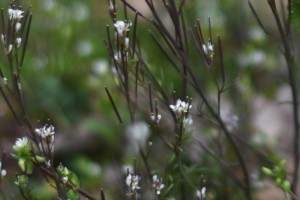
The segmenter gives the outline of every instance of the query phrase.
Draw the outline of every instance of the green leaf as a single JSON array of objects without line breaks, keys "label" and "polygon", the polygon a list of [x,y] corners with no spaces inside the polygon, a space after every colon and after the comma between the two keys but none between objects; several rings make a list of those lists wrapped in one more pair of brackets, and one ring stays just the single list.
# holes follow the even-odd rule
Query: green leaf
[{"label": "green leaf", "polygon": [[76,190],[75,190],[72,189],[68,191],[67,194],[68,199],[72,200],[76,200],[79,199],[79,196]]}]

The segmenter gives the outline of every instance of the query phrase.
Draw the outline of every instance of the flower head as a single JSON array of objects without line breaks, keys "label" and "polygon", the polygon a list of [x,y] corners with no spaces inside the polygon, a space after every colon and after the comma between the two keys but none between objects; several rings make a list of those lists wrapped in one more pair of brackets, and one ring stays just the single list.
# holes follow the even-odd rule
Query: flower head
[{"label": "flower head", "polygon": [[28,143],[28,138],[26,137],[22,137],[24,138],[18,138],[15,143],[15,146],[20,149],[22,149],[26,147],[27,147]]},{"label": "flower head", "polygon": [[192,108],[192,104],[191,106],[190,104],[180,100],[179,98],[176,103],[176,105],[170,105],[171,110],[178,116],[176,117],[180,117],[182,113],[184,113],[188,112],[189,109]]},{"label": "flower head", "polygon": [[10,8],[8,10],[8,15],[10,20],[20,21],[20,20],[23,16],[24,11],[18,9],[14,9]]},{"label": "flower head", "polygon": [[152,177],[153,187],[155,189],[156,195],[159,195],[160,194],[162,189],[163,189],[165,185],[162,183],[162,179],[158,179],[157,175],[155,175]]},{"label": "flower head", "polygon": [[123,37],[126,33],[127,32],[130,30],[131,22],[127,22],[119,20],[115,22],[114,26],[116,29],[118,36],[119,37]]},{"label": "flower head", "polygon": [[55,134],[55,130],[54,132],[55,127],[51,125],[47,126],[49,125],[45,125],[43,128],[35,129],[36,135],[37,133],[40,137],[45,138],[52,136]]},{"label": "flower head", "polygon": [[141,179],[142,178],[138,175],[131,174],[129,173],[126,178],[126,185],[129,187],[130,191],[131,194],[135,192],[137,190],[141,189],[141,186],[140,188],[139,183]]}]

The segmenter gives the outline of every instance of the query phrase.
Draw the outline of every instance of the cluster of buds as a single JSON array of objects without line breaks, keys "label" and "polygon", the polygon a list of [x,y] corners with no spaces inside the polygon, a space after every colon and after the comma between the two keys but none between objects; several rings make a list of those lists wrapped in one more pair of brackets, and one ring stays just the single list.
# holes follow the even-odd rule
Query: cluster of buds
[{"label": "cluster of buds", "polygon": [[156,176],[158,175],[154,175],[152,178],[153,184],[154,185],[152,185],[155,191],[156,195],[160,195],[161,194],[161,190],[166,186],[162,183],[162,179],[160,179]]},{"label": "cluster of buds", "polygon": [[126,178],[126,184],[129,189],[129,195],[135,194],[137,190],[140,190],[141,189],[140,185],[141,177],[138,175],[136,175],[132,173],[128,173],[127,177]]},{"label": "cluster of buds", "polygon": [[16,48],[20,48],[22,43],[21,28],[22,30],[22,20],[24,16],[24,11],[21,11],[23,10],[11,7],[8,10],[8,24],[7,28],[6,33],[4,31],[1,35],[1,40],[5,47],[5,50],[6,54],[10,54],[12,52],[14,45]]},{"label": "cluster of buds", "polygon": [[186,126],[187,125],[191,125],[193,122],[192,118],[189,115],[189,111],[192,107],[191,103],[189,102],[182,101],[179,99],[178,98],[175,105],[170,105],[170,109],[174,112],[176,116],[179,120],[181,122]]},{"label": "cluster of buds", "polygon": [[66,167],[61,164],[57,167],[57,172],[58,174],[61,179],[61,180],[65,185],[68,181],[69,179],[70,171],[66,168],[68,167]]}]

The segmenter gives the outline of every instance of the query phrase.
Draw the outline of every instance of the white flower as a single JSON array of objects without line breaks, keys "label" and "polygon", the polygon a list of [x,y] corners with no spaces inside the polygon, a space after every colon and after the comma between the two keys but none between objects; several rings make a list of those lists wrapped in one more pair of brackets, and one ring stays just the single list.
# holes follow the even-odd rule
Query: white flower
[{"label": "white flower", "polygon": [[138,175],[128,174],[128,176],[126,178],[126,184],[130,189],[130,190],[132,193],[136,191],[137,190],[141,189],[140,185],[139,187],[140,177]]},{"label": "white flower", "polygon": [[130,40],[127,36],[124,41],[124,48],[127,50],[129,47],[129,42]]},{"label": "white flower", "polygon": [[119,37],[123,37],[125,34],[127,32],[131,29],[129,29],[131,25],[130,21],[128,24],[127,22],[118,20],[118,21],[115,22],[114,26],[116,29],[118,36]]},{"label": "white flower", "polygon": [[161,115],[159,114],[155,115],[154,113],[151,113],[151,117],[150,115],[152,121],[154,122],[152,123],[158,124],[159,123],[161,119]]},{"label": "white flower", "polygon": [[214,47],[211,43],[210,41],[206,44],[208,45],[203,44],[202,47],[203,50],[205,54],[210,56],[212,58],[214,54]]},{"label": "white flower", "polygon": [[1,35],[1,40],[4,45],[6,42],[5,36],[2,34]]},{"label": "white flower", "polygon": [[13,45],[11,44],[10,43],[6,49],[5,48],[6,54],[8,54],[12,51]]},{"label": "white flower", "polygon": [[68,181],[68,178],[69,177],[65,176],[62,178],[62,181],[65,185]]},{"label": "white flower", "polygon": [[27,146],[28,142],[28,138],[26,137],[22,137],[24,138],[18,138],[15,143],[15,146],[19,148],[23,148]]},{"label": "white flower", "polygon": [[0,173],[1,178],[6,176],[7,175],[7,171],[4,169],[2,169],[2,163],[0,160],[0,164],[1,174]]},{"label": "white flower", "polygon": [[199,200],[203,200],[205,196],[206,190],[206,188],[204,187],[202,188],[200,189],[202,190],[197,190],[196,192],[196,196],[197,196]]},{"label": "white flower", "polygon": [[175,114],[179,117],[180,117],[183,111],[185,113],[193,106],[191,105],[190,104],[180,100],[179,98],[176,103],[176,105],[170,105],[170,107]]},{"label": "white flower", "polygon": [[51,125],[47,126],[49,125],[45,125],[43,128],[35,129],[36,135],[37,133],[40,137],[45,138],[46,138],[51,136],[51,142],[54,142],[54,137],[53,138],[52,136],[54,136],[55,132],[54,129],[55,129],[54,126]]},{"label": "white flower", "polygon": [[136,122],[132,124],[126,128],[126,136],[129,142],[136,148],[145,146],[148,139],[150,135],[150,131],[149,127],[146,123],[141,121],[142,122]]},{"label": "white flower", "polygon": [[19,22],[17,22],[15,26],[16,33],[17,31],[18,33],[21,28],[21,23]]},{"label": "white flower", "polygon": [[12,20],[14,20],[18,21],[23,17],[22,13],[23,15],[24,11],[18,9],[14,9],[10,8],[8,10],[9,19]]},{"label": "white flower", "polygon": [[2,83],[5,85],[7,85],[7,78],[5,77],[2,78]]},{"label": "white flower", "polygon": [[183,122],[184,125],[192,125],[193,124],[193,120],[192,117],[188,116],[190,117],[185,118],[187,117],[184,117]]},{"label": "white flower", "polygon": [[22,40],[20,37],[17,37],[16,40],[17,48],[20,48]]},{"label": "white flower", "polygon": [[159,195],[160,194],[162,189],[164,188],[164,184],[163,184],[161,179],[158,179],[157,175],[155,175],[152,177],[153,185],[154,190],[155,188],[156,195]]}]

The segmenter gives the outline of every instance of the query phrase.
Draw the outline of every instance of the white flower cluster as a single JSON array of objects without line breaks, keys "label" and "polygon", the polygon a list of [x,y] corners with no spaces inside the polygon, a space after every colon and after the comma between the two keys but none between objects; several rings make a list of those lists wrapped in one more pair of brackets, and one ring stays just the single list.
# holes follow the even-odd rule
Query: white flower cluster
[{"label": "white flower cluster", "polygon": [[23,16],[24,11],[17,9],[9,8],[8,11],[8,15],[10,20],[16,21],[20,21]]},{"label": "white flower cluster", "polygon": [[198,199],[199,200],[204,200],[204,199],[206,195],[205,192],[206,194],[206,189],[207,188],[203,187],[202,188],[196,191],[196,195]]},{"label": "white flower cluster", "polygon": [[0,160],[0,167],[1,173],[0,174],[1,178],[6,176],[7,175],[7,171],[6,170],[2,168],[2,163]]},{"label": "white flower cluster", "polygon": [[213,43],[212,45],[210,41],[206,44],[208,45],[203,44],[202,46],[203,52],[207,55],[212,59],[214,54],[214,48]]},{"label": "white flower cluster", "polygon": [[55,133],[54,128],[55,130],[54,126],[51,125],[47,126],[49,125],[45,125],[43,128],[35,129],[35,131],[40,137],[45,138],[49,137],[54,135]]},{"label": "white flower cluster", "polygon": [[156,176],[158,175],[154,175],[152,178],[153,184],[153,188],[155,189],[156,195],[160,195],[161,194],[161,190],[163,189],[165,185],[162,183],[162,179],[160,179]]},{"label": "white flower cluster", "polygon": [[[22,19],[24,11],[17,9],[9,8],[8,11],[9,23],[11,23],[11,25],[14,25],[14,31],[15,33],[19,33],[21,29],[22,25],[20,22],[21,18]],[[10,42],[15,42],[17,48],[20,48],[22,43],[22,38],[17,36],[10,40],[15,40],[13,41],[9,41],[10,44],[7,44],[7,39],[6,35],[1,34],[1,39],[2,43],[6,46],[5,50],[6,54],[12,53],[11,52],[13,48],[13,43]]]},{"label": "white flower cluster", "polygon": [[[41,128],[35,129],[35,133],[40,137],[45,140],[47,141],[45,142],[49,142],[49,149],[53,154],[54,150],[54,146],[55,132],[55,127],[51,125],[47,125],[47,123],[45,126]],[[42,143],[39,143],[39,148],[42,149],[43,149],[42,147]]]},{"label": "white flower cluster", "polygon": [[115,22],[114,26],[116,29],[118,36],[118,37],[122,37],[126,35],[126,33],[130,30],[131,24],[132,26],[131,22],[127,22],[119,20]]},{"label": "white flower cluster", "polygon": [[187,113],[190,108],[192,108],[192,104],[191,106],[190,104],[180,100],[179,98],[176,103],[176,105],[170,105],[171,110],[175,113],[177,117],[181,117],[183,113]]},{"label": "white flower cluster", "polygon": [[129,188],[130,190],[130,194],[132,194],[136,192],[134,191],[141,189],[141,187],[139,185],[141,178],[139,175],[130,174],[130,172],[126,178],[126,184]]}]

